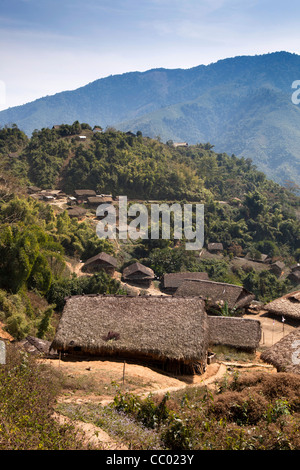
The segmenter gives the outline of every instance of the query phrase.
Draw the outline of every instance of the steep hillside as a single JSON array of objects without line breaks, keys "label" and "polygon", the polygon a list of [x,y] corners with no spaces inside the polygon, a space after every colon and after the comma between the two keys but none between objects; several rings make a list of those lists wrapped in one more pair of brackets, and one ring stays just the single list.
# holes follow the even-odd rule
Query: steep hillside
[{"label": "steep hillside", "polygon": [[152,137],[160,136],[163,141],[186,141],[190,144],[201,142],[212,142],[217,152],[225,152],[250,159],[269,177],[280,183],[290,180],[298,183],[300,174],[299,152],[300,142],[300,107],[291,102],[293,81],[300,78],[300,59],[299,55],[283,52],[279,52],[260,56],[246,56],[223,60],[207,66],[200,66],[187,70],[179,69],[175,70],[157,69],[142,73],[134,72],[98,80],[76,90],[45,97],[28,104],[0,112],[0,124],[15,123],[29,135],[36,129],[62,123],[87,122],[92,125],[113,126],[121,130],[142,131],[144,135]]}]

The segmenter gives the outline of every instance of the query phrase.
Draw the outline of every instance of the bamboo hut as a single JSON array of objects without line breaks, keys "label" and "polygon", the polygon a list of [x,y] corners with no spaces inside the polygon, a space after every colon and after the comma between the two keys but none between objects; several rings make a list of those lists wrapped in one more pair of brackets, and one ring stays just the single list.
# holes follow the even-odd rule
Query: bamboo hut
[{"label": "bamboo hut", "polygon": [[136,284],[141,285],[145,287],[149,287],[151,285],[151,281],[153,281],[155,277],[153,270],[150,268],[145,266],[138,262],[136,262],[125,268],[122,275],[124,282],[127,282]]},{"label": "bamboo hut", "polygon": [[278,316],[282,316],[296,320],[300,320],[300,291],[295,291],[273,301],[264,306],[264,309],[270,313]]},{"label": "bamboo hut", "polygon": [[83,272],[87,272],[92,273],[98,272],[102,270],[111,275],[113,275],[117,266],[117,260],[112,256],[104,252],[102,252],[87,260],[84,265],[82,269]]},{"label": "bamboo hut", "polygon": [[258,348],[261,338],[261,325],[260,321],[253,319],[219,316],[208,316],[210,339],[210,345],[223,345],[236,348],[237,349],[253,351]]},{"label": "bamboo hut", "polygon": [[293,331],[284,337],[270,348],[261,354],[261,359],[267,363],[271,364],[276,368],[278,372],[287,372],[291,373],[300,374],[300,328],[298,328]]},{"label": "bamboo hut", "polygon": [[208,274],[204,272],[177,272],[175,273],[168,273],[164,274],[163,279],[163,286],[165,291],[171,293],[172,293],[176,292],[177,288],[186,280],[198,280],[196,279],[205,280],[209,280]]},{"label": "bamboo hut", "polygon": [[203,372],[206,366],[208,339],[208,322],[203,300],[196,298],[188,298],[184,299],[166,296],[143,296],[89,295],[87,296],[74,296],[67,299],[52,346],[58,352],[75,355],[125,359],[161,368],[166,371],[178,374],[190,374]]},{"label": "bamboo hut", "polygon": [[180,285],[175,294],[177,296],[200,296],[206,300],[207,308],[213,308],[218,309],[226,304],[230,310],[235,309],[241,309],[247,307],[255,299],[254,295],[241,286],[213,281],[203,280],[187,280]]}]

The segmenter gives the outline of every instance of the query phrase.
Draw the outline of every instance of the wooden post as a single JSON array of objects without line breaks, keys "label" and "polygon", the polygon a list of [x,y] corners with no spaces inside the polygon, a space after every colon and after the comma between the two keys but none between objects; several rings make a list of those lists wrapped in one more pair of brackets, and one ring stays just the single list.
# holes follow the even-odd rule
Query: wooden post
[{"label": "wooden post", "polygon": [[125,379],[125,361],[124,359],[123,372],[123,385],[124,387]]}]

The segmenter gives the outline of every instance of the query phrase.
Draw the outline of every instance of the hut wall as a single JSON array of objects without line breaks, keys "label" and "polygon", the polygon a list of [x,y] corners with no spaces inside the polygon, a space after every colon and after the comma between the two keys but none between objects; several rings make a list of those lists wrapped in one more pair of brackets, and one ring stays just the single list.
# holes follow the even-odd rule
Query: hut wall
[{"label": "hut wall", "polygon": [[255,350],[259,345],[261,337],[261,325],[258,320],[233,317],[212,316],[208,316],[210,343],[212,345],[221,345],[233,347],[246,350]]}]

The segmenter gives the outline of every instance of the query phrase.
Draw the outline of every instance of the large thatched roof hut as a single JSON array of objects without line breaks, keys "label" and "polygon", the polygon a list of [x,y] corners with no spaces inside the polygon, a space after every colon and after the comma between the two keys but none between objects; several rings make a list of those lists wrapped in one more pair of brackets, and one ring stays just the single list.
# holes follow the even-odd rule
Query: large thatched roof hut
[{"label": "large thatched roof hut", "polygon": [[300,328],[298,328],[293,331],[284,337],[270,348],[261,354],[261,359],[266,362],[273,365],[277,370],[279,372],[284,372],[295,373],[300,374]]},{"label": "large thatched roof hut", "polygon": [[195,280],[200,279],[205,280],[209,280],[209,275],[205,272],[177,272],[173,273],[165,273],[163,277],[163,288],[168,292],[172,293],[176,291],[177,289],[184,281],[189,280]]},{"label": "large thatched roof hut", "polygon": [[215,316],[208,316],[210,336],[210,345],[223,345],[243,350],[255,350],[258,348],[261,338],[261,325],[260,321],[253,319],[235,317]]},{"label": "large thatched roof hut", "polygon": [[178,298],[166,296],[140,296],[136,297],[107,295],[71,296],[66,302],[52,346],[56,350],[63,353],[111,357],[141,361],[178,374],[200,372],[205,368],[209,336],[207,316],[204,309],[204,302],[198,298]]},{"label": "large thatched roof hut", "polygon": [[92,257],[86,261],[82,269],[83,272],[87,272],[92,273],[98,272],[102,270],[111,275],[113,275],[117,266],[117,260],[112,256],[104,252],[102,252]]},{"label": "large thatched roof hut", "polygon": [[295,291],[273,301],[264,306],[264,309],[273,314],[276,315],[294,319],[296,320],[300,320],[300,291]]},{"label": "large thatched roof hut", "polygon": [[136,262],[126,267],[123,271],[122,277],[125,282],[130,282],[136,284],[142,285],[146,287],[150,287],[151,281],[155,279],[154,271],[150,268],[145,266],[138,262]]},{"label": "large thatched roof hut", "polygon": [[227,303],[229,309],[239,309],[247,307],[255,297],[254,295],[241,286],[230,284],[206,280],[187,280],[180,285],[175,294],[177,296],[200,296],[206,300],[208,308],[218,308],[225,305]]}]

